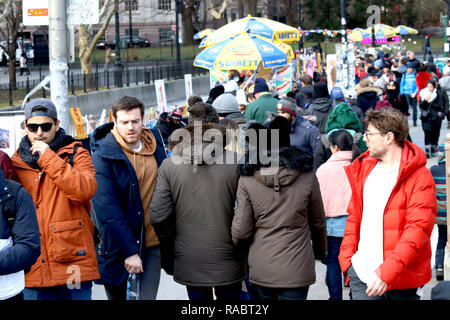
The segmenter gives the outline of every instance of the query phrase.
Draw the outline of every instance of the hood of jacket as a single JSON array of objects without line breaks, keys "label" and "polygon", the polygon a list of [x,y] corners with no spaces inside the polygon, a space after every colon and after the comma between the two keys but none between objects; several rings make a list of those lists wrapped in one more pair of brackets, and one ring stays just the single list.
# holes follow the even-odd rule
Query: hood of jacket
[{"label": "hood of jacket", "polygon": [[184,164],[213,164],[215,159],[223,155],[226,141],[226,129],[223,125],[215,123],[202,123],[201,127],[192,124],[177,130],[173,133],[169,141],[169,148],[172,152],[172,157],[175,156],[180,158]]},{"label": "hood of jacket", "polygon": [[272,168],[266,168],[262,165],[249,164],[249,163],[239,165],[238,169],[241,175],[246,176],[252,176],[260,183],[268,187],[285,186],[292,184],[302,172],[308,172],[312,170],[313,166],[313,159],[311,155],[294,146],[280,148],[279,155],[279,166]]},{"label": "hood of jacket", "polygon": [[332,103],[330,98],[329,97],[326,97],[322,98],[318,98],[313,100],[311,107],[312,108],[317,111],[320,112],[324,113],[328,113],[329,111],[332,107]]},{"label": "hood of jacket", "polygon": [[343,102],[336,106],[330,114],[326,123],[326,131],[327,133],[334,129],[343,128],[356,130],[354,131],[359,132],[361,129],[361,123],[356,113],[348,104]]},{"label": "hood of jacket", "polygon": [[[156,141],[155,137],[151,133],[149,129],[143,127],[140,137],[142,144],[142,150],[138,154],[145,156],[153,155],[156,150]],[[123,139],[118,132],[115,126],[111,131],[115,138],[118,143],[123,150],[130,154],[137,154]]]},{"label": "hood of jacket", "polygon": [[[404,180],[417,170],[426,165],[427,161],[426,155],[422,149],[416,145],[406,140],[402,152],[399,170],[398,183]],[[353,161],[350,166],[346,167],[346,171],[348,174],[351,181],[355,182],[359,180],[364,181],[370,172],[375,166],[378,163],[379,159],[370,156],[369,150],[363,153],[363,154]]]},{"label": "hood of jacket", "polygon": [[314,97],[313,96],[313,86],[307,86],[299,88],[298,92],[304,96],[310,98]]},{"label": "hood of jacket", "polygon": [[376,96],[378,94],[378,90],[374,87],[363,87],[356,90],[356,96],[359,96],[363,94],[367,93],[369,93],[365,95],[367,96]]}]

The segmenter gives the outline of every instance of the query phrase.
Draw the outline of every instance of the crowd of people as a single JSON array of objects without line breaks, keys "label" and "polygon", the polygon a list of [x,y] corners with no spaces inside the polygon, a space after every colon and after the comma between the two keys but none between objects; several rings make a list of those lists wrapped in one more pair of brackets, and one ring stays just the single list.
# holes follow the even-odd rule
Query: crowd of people
[{"label": "crowd of people", "polygon": [[[34,99],[25,106],[24,135],[18,149],[11,158],[2,153],[0,180],[0,200],[16,199],[13,203],[16,213],[11,220],[4,205],[0,217],[0,299],[25,300],[91,300],[93,281],[104,286],[109,300],[127,300],[127,282],[130,275],[136,274],[140,280],[139,297],[144,300],[156,300],[162,268],[186,289],[190,300],[306,300],[310,286],[317,281],[315,267],[316,259],[327,266],[326,282],[331,300],[343,300],[343,285],[349,285],[351,299],[420,299],[420,289],[432,278],[430,237],[435,224],[439,224],[439,239],[436,254],[436,275],[441,281],[446,237],[445,159],[438,133],[444,116],[448,116],[447,82],[450,78],[450,68],[439,80],[439,72],[428,64],[426,69],[409,53],[408,57],[393,58],[383,54],[373,61],[368,57],[359,57],[357,97],[346,97],[339,87],[328,89],[326,77],[304,75],[287,95],[279,96],[264,78],[256,78],[247,88],[239,78],[236,86],[216,85],[205,101],[198,95],[189,96],[187,110],[177,109],[160,115],[157,121],[154,112],[146,124],[145,104],[135,97],[123,96],[112,104],[112,121],[94,129],[87,146],[75,140],[60,127],[56,108],[49,99]],[[425,152],[410,140],[408,119],[411,110],[414,124],[421,120],[426,142]],[[427,159],[437,154],[440,163],[430,170],[426,168]]]}]

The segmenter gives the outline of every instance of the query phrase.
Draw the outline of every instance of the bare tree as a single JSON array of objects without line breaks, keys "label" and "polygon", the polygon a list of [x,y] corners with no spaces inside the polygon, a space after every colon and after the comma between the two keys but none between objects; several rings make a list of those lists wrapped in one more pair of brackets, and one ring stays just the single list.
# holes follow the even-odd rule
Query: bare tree
[{"label": "bare tree", "polygon": [[99,41],[103,36],[109,24],[111,19],[115,12],[114,0],[105,0],[100,11],[100,21],[103,21],[102,26],[98,32],[94,34],[92,25],[81,24],[78,29],[79,35],[79,40],[78,44],[79,50],[79,55],[81,66],[82,73],[88,75],[87,84],[89,88],[93,87],[92,74],[92,56],[95,50],[96,46]]},{"label": "bare tree", "polygon": [[193,21],[196,20],[198,9],[199,2],[192,0],[185,0],[180,2],[180,7],[181,19],[183,34],[182,32],[183,45],[194,45],[194,38],[193,40],[194,32],[194,28]]},{"label": "bare tree", "polygon": [[7,48],[2,48],[8,53],[9,59],[9,80],[11,88],[16,88],[16,68],[15,64],[16,60],[16,41],[20,25],[22,21],[22,0],[12,0],[2,1],[0,0],[0,12],[2,12],[0,17],[0,21],[3,25],[0,29],[0,34],[7,42]]}]

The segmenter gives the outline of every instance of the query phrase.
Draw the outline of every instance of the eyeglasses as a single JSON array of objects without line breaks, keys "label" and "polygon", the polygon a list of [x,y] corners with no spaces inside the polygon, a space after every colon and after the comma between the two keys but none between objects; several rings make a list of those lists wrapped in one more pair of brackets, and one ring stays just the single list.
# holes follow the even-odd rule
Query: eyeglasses
[{"label": "eyeglasses", "polygon": [[43,132],[47,132],[51,130],[51,129],[54,124],[53,122],[46,122],[48,123],[34,124],[35,123],[27,124],[27,126],[28,130],[33,133],[37,132],[40,126]]},{"label": "eyeglasses", "polygon": [[380,135],[385,135],[385,133],[379,133],[381,132],[376,133],[373,133],[365,131],[363,135],[364,136],[368,139],[369,139],[371,135],[382,134]]}]

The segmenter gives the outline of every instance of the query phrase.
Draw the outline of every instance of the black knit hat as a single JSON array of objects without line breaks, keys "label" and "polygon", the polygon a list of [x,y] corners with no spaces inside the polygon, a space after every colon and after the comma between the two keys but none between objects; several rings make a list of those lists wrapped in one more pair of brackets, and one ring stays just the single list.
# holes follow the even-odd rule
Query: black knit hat
[{"label": "black knit hat", "polygon": [[215,99],[225,92],[224,86],[223,85],[219,85],[211,89],[209,94],[208,103],[212,104],[212,101],[213,103]]},{"label": "black knit hat", "polygon": [[276,116],[272,122],[270,123],[269,128],[271,130],[279,130],[279,147],[289,147],[290,145],[291,123],[289,120],[281,116]]},{"label": "black knit hat", "polygon": [[314,84],[313,89],[313,99],[322,98],[329,98],[330,96],[328,91],[327,84],[323,82],[319,82],[319,83]]}]

